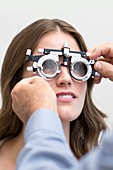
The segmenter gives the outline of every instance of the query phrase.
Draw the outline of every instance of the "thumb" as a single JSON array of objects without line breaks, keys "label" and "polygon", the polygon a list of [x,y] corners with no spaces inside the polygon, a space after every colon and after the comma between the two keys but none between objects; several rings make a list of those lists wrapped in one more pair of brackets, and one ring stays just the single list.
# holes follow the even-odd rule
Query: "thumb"
[{"label": "thumb", "polygon": [[109,63],[102,61],[97,61],[94,66],[94,69],[100,73],[103,75],[101,76],[108,78],[112,81],[113,81],[113,65],[112,65]]}]

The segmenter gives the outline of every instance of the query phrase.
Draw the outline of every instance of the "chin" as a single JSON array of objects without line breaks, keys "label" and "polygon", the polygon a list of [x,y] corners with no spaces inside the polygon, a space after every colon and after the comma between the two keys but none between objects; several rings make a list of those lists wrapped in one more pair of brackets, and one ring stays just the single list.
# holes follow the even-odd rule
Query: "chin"
[{"label": "chin", "polygon": [[63,110],[65,109],[61,110],[63,109],[58,109],[58,113],[61,120],[61,121],[66,123],[67,122],[68,123],[78,118],[80,114],[80,111],[76,111],[76,109],[72,110],[73,109],[67,109]]}]

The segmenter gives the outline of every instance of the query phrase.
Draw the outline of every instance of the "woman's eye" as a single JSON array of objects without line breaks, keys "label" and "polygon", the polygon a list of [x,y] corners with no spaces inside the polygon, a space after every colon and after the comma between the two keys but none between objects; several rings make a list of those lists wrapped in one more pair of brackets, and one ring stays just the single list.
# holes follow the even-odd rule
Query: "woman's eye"
[{"label": "woman's eye", "polygon": [[49,60],[44,61],[43,66],[42,64],[43,70],[43,72],[46,74],[50,75],[54,74],[57,70],[57,65],[54,61],[49,59]]},{"label": "woman's eye", "polygon": [[73,71],[75,75],[81,77],[85,76],[87,72],[87,68],[85,64],[81,62],[78,62],[74,64],[74,68]]}]

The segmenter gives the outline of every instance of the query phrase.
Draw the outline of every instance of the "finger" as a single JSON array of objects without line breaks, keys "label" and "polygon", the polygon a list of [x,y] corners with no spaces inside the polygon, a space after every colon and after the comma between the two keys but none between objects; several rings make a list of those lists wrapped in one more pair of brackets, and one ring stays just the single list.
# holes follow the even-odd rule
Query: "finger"
[{"label": "finger", "polygon": [[36,83],[41,81],[42,83],[44,81],[45,82],[43,78],[39,76],[34,76],[29,79],[30,84]]},{"label": "finger", "polygon": [[101,81],[101,79],[94,79],[94,82],[95,84],[99,84]]},{"label": "finger", "polygon": [[99,76],[95,76],[94,78],[94,82],[95,84],[99,84],[101,82],[102,76],[101,75]]},{"label": "finger", "polygon": [[34,77],[30,77],[22,79],[21,82],[22,80],[24,84],[25,83],[26,85],[26,83],[31,84],[32,84],[32,83],[37,81],[39,76],[32,76]]},{"label": "finger", "polygon": [[94,66],[94,69],[100,73],[103,75],[101,76],[108,78],[112,81],[113,81],[113,65],[110,64],[102,61],[97,61]]},{"label": "finger", "polygon": [[21,80],[15,85],[11,91],[11,96],[13,96],[17,94],[19,93],[17,92],[19,92],[23,93],[25,89],[29,87],[30,83],[30,80],[28,79],[23,79]]},{"label": "finger", "polygon": [[103,56],[106,58],[112,58],[113,56],[113,43],[108,43],[101,45],[94,48],[88,50],[88,53],[91,53],[89,57],[89,58],[93,59],[97,59],[98,57]]}]

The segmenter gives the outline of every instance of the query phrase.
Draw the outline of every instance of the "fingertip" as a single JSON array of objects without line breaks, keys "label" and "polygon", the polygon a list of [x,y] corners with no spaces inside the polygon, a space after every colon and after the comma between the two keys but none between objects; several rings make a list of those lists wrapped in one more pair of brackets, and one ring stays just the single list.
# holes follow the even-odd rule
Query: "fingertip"
[{"label": "fingertip", "polygon": [[98,60],[95,64],[95,66],[94,66],[97,71],[100,71],[102,68],[102,63],[99,61]]},{"label": "fingertip", "polygon": [[95,76],[94,78],[94,82],[95,84],[99,84],[101,81],[102,77],[101,73],[99,76]]},{"label": "fingertip", "polygon": [[94,82],[95,84],[99,84],[101,81],[101,79],[94,79]]}]

